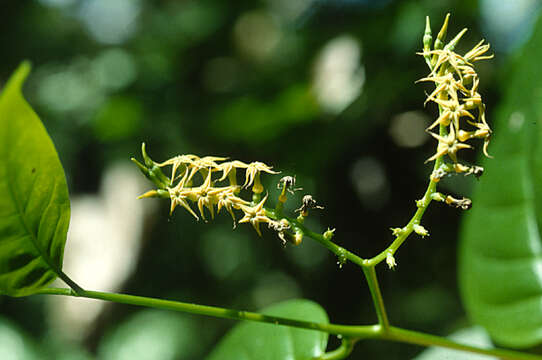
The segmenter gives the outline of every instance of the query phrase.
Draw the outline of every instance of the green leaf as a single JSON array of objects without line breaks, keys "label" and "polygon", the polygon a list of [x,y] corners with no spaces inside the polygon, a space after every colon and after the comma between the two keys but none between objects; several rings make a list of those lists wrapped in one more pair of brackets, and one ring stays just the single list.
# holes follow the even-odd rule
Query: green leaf
[{"label": "green leaf", "polygon": [[[497,358],[468,352],[441,347],[428,347],[412,360],[440,360],[444,359],[463,360],[497,360]],[[446,337],[449,339],[462,344],[488,349],[494,348],[486,331],[482,328],[478,326],[473,327],[465,328],[456,331],[448,336]]]},{"label": "green leaf", "polygon": [[43,358],[39,348],[36,345],[23,331],[13,324],[7,319],[0,317],[0,359],[36,360]]},{"label": "green leaf", "polygon": [[22,97],[21,88],[30,70],[30,65],[24,62],[16,71],[8,81],[0,97],[0,294],[15,296],[25,296],[34,293],[49,283],[61,274],[63,254],[70,215],[70,206],[67,185],[62,167],[53,144],[37,115]]},{"label": "green leaf", "polygon": [[496,113],[495,134],[489,150],[495,158],[482,161],[486,171],[473,193],[473,209],[463,218],[459,256],[459,277],[461,293],[467,312],[476,323],[484,326],[492,338],[501,345],[520,348],[533,346],[542,342],[542,245],[540,235],[540,227],[542,219],[542,68],[539,63],[542,56],[542,23],[540,20],[530,40],[517,56],[504,82],[504,97]]},{"label": "green leaf", "polygon": [[[308,360],[323,354],[327,346],[328,334],[321,332],[277,325],[252,322],[244,322],[239,324],[225,336],[206,360],[282,360],[286,359],[297,360]],[[290,318],[299,320],[328,323],[328,317],[324,310],[317,304],[308,300],[296,299],[279,303],[262,310],[263,314]]]},{"label": "green leaf", "polygon": [[137,312],[129,317],[103,338],[98,349],[98,358],[104,360],[168,360],[198,358],[197,354],[202,351],[205,346],[205,338],[202,333],[203,329],[199,329],[195,320],[182,314],[150,309],[146,309]]}]

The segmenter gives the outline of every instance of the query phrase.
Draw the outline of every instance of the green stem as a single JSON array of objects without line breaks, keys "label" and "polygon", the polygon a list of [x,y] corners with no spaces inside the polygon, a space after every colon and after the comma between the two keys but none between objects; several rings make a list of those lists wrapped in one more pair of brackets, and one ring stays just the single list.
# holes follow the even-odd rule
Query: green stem
[{"label": "green stem", "polygon": [[312,360],[338,360],[345,359],[352,351],[356,342],[349,338],[343,338],[340,346],[336,349],[332,351],[325,353],[318,357]]},{"label": "green stem", "polygon": [[541,356],[500,349],[484,349],[473,346],[462,344],[440,337],[390,326],[386,329],[380,325],[363,325],[359,326],[317,323],[272,316],[251,312],[167,300],[122,294],[82,290],[79,294],[68,288],[47,288],[40,290],[37,294],[57,295],[96,299],[137,306],[142,306],[208,316],[238,320],[244,320],[288,326],[319,331],[351,338],[353,342],[357,340],[369,338],[426,346],[436,346],[476,353],[495,356],[505,360],[542,360]]},{"label": "green stem", "polygon": [[[389,253],[392,257],[394,254],[413,231],[415,225],[419,225],[425,212],[432,200],[432,196],[437,190],[437,180],[430,177],[429,183],[423,197],[417,202],[418,209],[408,223],[402,230],[390,246],[374,257],[365,261],[363,265],[370,266],[375,266],[384,260],[385,260]],[[432,173],[439,169],[443,163],[443,156],[439,156],[435,160]],[[441,124],[439,127],[439,133],[441,137],[447,135],[447,128]],[[438,97],[444,100],[446,96],[446,92],[441,92]],[[443,110],[439,104],[439,118],[442,114]],[[444,70],[442,68],[438,75],[442,75]]]},{"label": "green stem", "polygon": [[382,295],[380,289],[374,266],[368,267],[364,266],[362,268],[365,276],[367,280],[368,285],[373,301],[379,324],[381,325],[384,331],[387,331],[390,326]]},{"label": "green stem", "polygon": [[300,222],[296,219],[288,217],[280,216],[282,215],[276,212],[278,211],[266,208],[266,215],[275,220],[279,220],[283,218],[287,219],[294,227],[300,229],[304,235],[309,237],[318,242],[336,255],[341,259],[343,258],[348,260],[361,267],[364,266],[364,261],[367,261],[350,251],[336,244],[330,240],[325,238],[322,234],[316,233],[310,230],[306,227]]},{"label": "green stem", "polygon": [[71,296],[109,301],[117,303],[190,313],[193,314],[238,320],[245,320],[289,326],[325,332],[331,334],[347,336],[364,337],[375,337],[378,331],[379,326],[371,325],[357,326],[317,323],[267,315],[251,312],[182,302],[130,295],[95,291],[83,290],[79,293],[75,293],[72,289],[62,288],[46,288],[39,291],[37,294],[41,294]]},{"label": "green stem", "polygon": [[[436,192],[437,186],[437,182],[431,179],[430,180],[424,196],[417,202],[418,206],[418,209],[410,220],[390,246],[374,257],[370,259],[364,260],[363,265],[370,267],[375,266],[386,259],[389,254],[393,255],[399,248],[414,230],[414,225],[420,225],[423,216],[429,205],[432,200],[432,195]],[[433,171],[437,170],[441,166],[443,161],[442,157],[440,157],[435,160]]]},{"label": "green stem", "polygon": [[389,331],[380,338],[384,339],[399,342],[414,344],[424,346],[436,346],[474,353],[488,355],[497,357],[502,360],[540,360],[542,357],[538,355],[531,354],[514,351],[495,348],[493,349],[484,349],[474,346],[461,344],[448,339],[437,336],[422,333],[403,329],[395,327],[390,327]]},{"label": "green stem", "polygon": [[85,291],[67,275],[62,271],[59,271],[58,276],[59,274],[60,279],[64,281],[77,295]]}]

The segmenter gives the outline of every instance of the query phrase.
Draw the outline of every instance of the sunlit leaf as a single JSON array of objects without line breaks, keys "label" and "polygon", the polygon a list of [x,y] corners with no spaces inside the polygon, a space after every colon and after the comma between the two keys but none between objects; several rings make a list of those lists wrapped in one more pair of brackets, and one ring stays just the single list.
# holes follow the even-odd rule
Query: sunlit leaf
[{"label": "sunlit leaf", "polygon": [[530,41],[517,56],[516,60],[503,83],[505,91],[502,102],[496,113],[495,135],[489,150],[495,158],[483,162],[486,171],[477,186],[473,195],[473,208],[463,220],[459,260],[460,286],[466,309],[475,322],[485,327],[493,339],[501,345],[513,347],[528,347],[542,342],[542,246],[539,227],[542,219],[542,69],[539,64],[542,53],[542,22],[539,23]]},{"label": "sunlit leaf", "polygon": [[[324,353],[327,344],[328,334],[316,331],[252,322],[245,322],[238,325],[226,335],[206,360],[282,360],[286,359],[297,360],[309,360]],[[264,314],[291,318],[299,320],[327,323],[328,317],[324,310],[316,303],[306,300],[299,299],[282,302],[269,307],[263,310]]]},{"label": "sunlit leaf", "polygon": [[63,169],[52,142],[38,117],[22,96],[21,88],[30,70],[29,63],[23,63],[9,80],[0,96],[0,293],[12,296],[23,296],[31,294],[48,284],[60,274],[64,248],[70,215],[70,206],[67,186]]},{"label": "sunlit leaf", "polygon": [[[421,352],[417,357],[412,360],[440,360],[444,359],[463,360],[491,360],[496,358],[485,355],[475,354],[463,351],[450,349],[442,347],[431,347]],[[480,347],[481,348],[491,349],[493,346],[488,334],[483,328],[475,326],[475,327],[464,328],[456,331],[447,337],[448,338],[462,344]]]},{"label": "sunlit leaf", "polygon": [[105,337],[99,347],[99,358],[105,360],[170,360],[191,358],[200,351],[205,342],[201,333],[192,319],[180,314],[154,310],[143,310],[130,317]]}]

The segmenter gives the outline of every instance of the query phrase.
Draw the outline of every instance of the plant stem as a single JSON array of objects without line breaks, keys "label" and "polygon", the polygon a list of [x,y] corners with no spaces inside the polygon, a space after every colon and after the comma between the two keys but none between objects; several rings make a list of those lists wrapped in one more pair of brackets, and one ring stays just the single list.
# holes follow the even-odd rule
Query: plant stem
[{"label": "plant stem", "polygon": [[336,349],[332,351],[325,353],[319,357],[312,360],[338,360],[346,358],[352,351],[356,342],[349,338],[343,338],[340,346]]},{"label": "plant stem", "polygon": [[[418,204],[418,209],[408,223],[394,241],[383,251],[371,259],[364,260],[363,265],[366,266],[375,266],[386,259],[389,254],[393,255],[414,230],[414,225],[419,225],[426,210],[432,200],[432,195],[436,192],[437,182],[432,179],[430,179],[428,186],[424,195],[417,203]],[[442,157],[440,157],[435,160],[433,171],[437,170],[442,164]]]},{"label": "plant stem", "polygon": [[330,240],[325,238],[322,234],[313,232],[306,227],[300,222],[296,219],[288,217],[283,216],[276,211],[268,208],[266,208],[266,214],[270,217],[275,220],[279,220],[282,218],[286,219],[297,228],[301,230],[304,235],[309,237],[318,242],[336,255],[341,259],[343,258],[352,262],[360,267],[364,266],[364,261],[367,261],[350,251],[336,244]]},{"label": "plant stem", "polygon": [[47,288],[40,290],[37,294],[70,296],[102,300],[131,305],[141,306],[208,316],[238,320],[244,320],[288,326],[325,332],[350,338],[352,342],[362,339],[370,338],[427,346],[436,346],[499,357],[504,360],[542,360],[541,356],[500,349],[484,349],[473,346],[462,344],[440,337],[390,326],[385,328],[379,324],[375,325],[363,325],[359,326],[319,323],[291,319],[260,314],[252,312],[229,309],[168,300],[123,294],[83,290],[79,294],[68,288]]},{"label": "plant stem", "polygon": [[325,332],[331,334],[360,337],[376,337],[378,326],[371,325],[357,326],[317,323],[267,315],[251,312],[182,302],[146,297],[122,294],[84,290],[77,294],[73,290],[65,288],[46,288],[39,291],[37,294],[59,295],[70,296],[102,300],[131,305],[148,307],[214,317],[238,320],[245,320],[289,326]]},{"label": "plant stem", "polygon": [[384,334],[381,338],[393,341],[420,345],[423,346],[437,346],[474,353],[495,356],[502,360],[540,360],[542,357],[537,355],[502,349],[485,349],[469,345],[461,344],[448,339],[433,335],[426,334],[394,327],[390,327],[388,332]]},{"label": "plant stem", "polygon": [[[438,179],[437,180],[430,176],[430,180],[424,195],[420,200],[416,202],[418,209],[410,220],[390,246],[374,257],[364,261],[364,265],[369,266],[374,266],[385,260],[388,255],[389,254],[393,255],[399,248],[412,232],[414,229],[414,225],[419,225],[425,212],[432,200],[432,195],[436,192]],[[435,159],[432,173],[439,169],[443,163],[443,154]],[[439,126],[439,135],[443,136],[447,135],[447,128],[441,124]],[[442,90],[437,97],[442,100],[446,100],[446,93]],[[439,104],[439,118],[442,114],[443,110]],[[438,75],[443,75],[444,71],[442,67]]]},{"label": "plant stem", "polygon": [[366,267],[368,266],[363,266],[362,268],[365,276],[367,280],[368,285],[373,301],[379,324],[381,325],[384,331],[387,331],[390,325],[380,289],[374,266]]},{"label": "plant stem", "polygon": [[60,270],[58,274],[60,279],[64,281],[76,294],[79,294],[83,292],[84,290],[74,281],[66,274],[62,271]]}]

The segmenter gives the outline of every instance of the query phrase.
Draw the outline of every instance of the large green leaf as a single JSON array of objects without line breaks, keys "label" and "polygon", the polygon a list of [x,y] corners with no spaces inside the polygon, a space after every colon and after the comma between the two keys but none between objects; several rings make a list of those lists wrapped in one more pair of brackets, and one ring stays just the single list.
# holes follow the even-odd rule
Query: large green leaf
[{"label": "large green leaf", "polygon": [[21,87],[30,70],[29,63],[23,63],[8,81],[0,97],[0,293],[12,296],[25,296],[35,292],[56,278],[61,272],[63,254],[70,214],[70,208],[67,185],[62,167],[53,144],[40,120],[22,96]]},{"label": "large green leaf", "polygon": [[[316,331],[254,322],[245,322],[238,325],[226,335],[210,355],[207,360],[309,360],[324,353],[327,345],[328,334]],[[307,300],[298,299],[282,302],[262,310],[264,314],[314,322],[327,323],[328,319],[326,312],[317,304]]]},{"label": "large green leaf", "polygon": [[[441,347],[429,347],[421,352],[421,353],[412,360],[440,360],[444,359],[463,360],[497,360],[497,358],[484,355],[471,353],[464,351],[457,350]],[[482,328],[478,326],[472,326],[474,327],[462,328],[447,336],[447,338],[458,343],[489,349],[494,347],[486,331]]]},{"label": "large green leaf", "polygon": [[504,92],[503,100],[496,112],[495,135],[489,150],[495,158],[483,161],[486,172],[477,185],[473,195],[473,209],[465,215],[462,225],[459,259],[460,288],[467,311],[475,322],[484,326],[494,340],[505,346],[522,348],[542,343],[542,246],[540,232],[542,217],[542,68],[539,63],[542,58],[542,24],[540,20],[530,40],[516,56],[503,83]]}]

